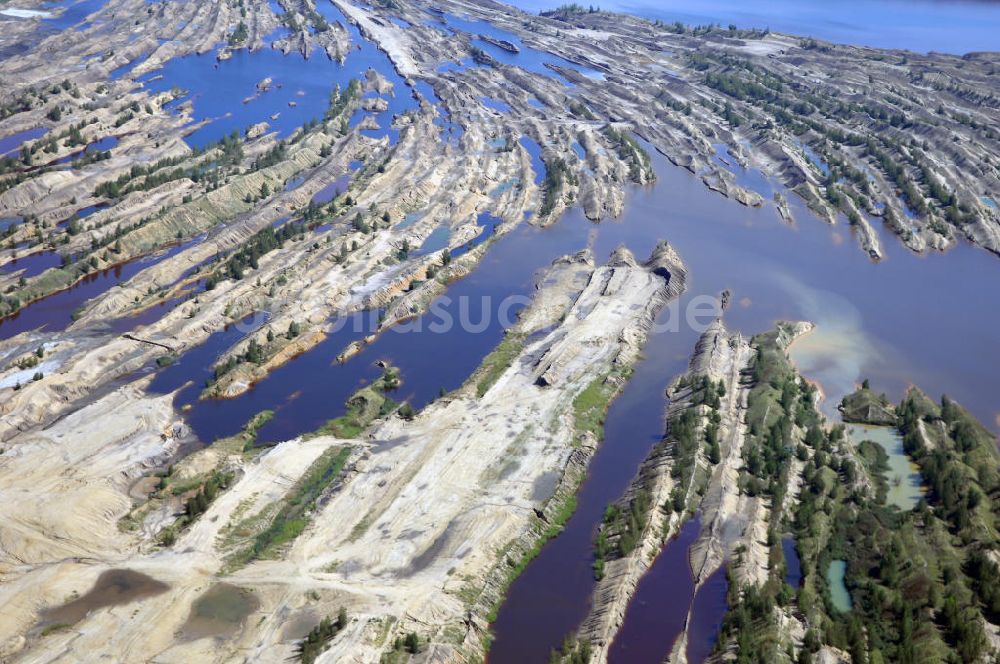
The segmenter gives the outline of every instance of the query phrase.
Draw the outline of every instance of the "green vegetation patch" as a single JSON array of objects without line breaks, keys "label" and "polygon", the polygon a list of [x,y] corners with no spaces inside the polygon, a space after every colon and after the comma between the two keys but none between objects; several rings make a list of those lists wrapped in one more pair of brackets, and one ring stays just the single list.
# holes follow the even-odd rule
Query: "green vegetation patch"
[{"label": "green vegetation patch", "polygon": [[309,514],[314,508],[319,497],[339,477],[353,449],[349,447],[334,447],[324,452],[311,466],[282,501],[281,506],[264,529],[252,538],[248,546],[230,556],[227,561],[227,569],[232,570],[258,559],[272,558],[298,537],[308,524]]},{"label": "green vegetation patch", "polygon": [[346,413],[323,424],[315,431],[305,435],[306,439],[327,435],[343,438],[356,438],[373,422],[399,409],[401,415],[412,419],[413,411],[406,403],[402,407],[386,394],[400,386],[399,370],[394,367],[387,367],[379,379],[354,393],[346,403]]},{"label": "green vegetation patch", "polygon": [[543,199],[539,214],[543,217],[547,216],[553,212],[562,195],[564,185],[568,183],[574,187],[577,183],[576,174],[562,158],[555,157],[545,162],[546,170],[543,186]]},{"label": "green vegetation patch", "polygon": [[868,381],[866,379],[861,388],[843,398],[840,407],[843,420],[848,422],[878,425],[895,426],[898,422],[898,418],[892,405],[885,394],[879,394],[870,389]]},{"label": "green vegetation patch", "polygon": [[635,138],[626,132],[620,131],[609,125],[605,130],[605,134],[615,145],[618,155],[629,167],[629,178],[631,182],[642,183],[655,179],[649,154],[644,150]]},{"label": "green vegetation patch", "polygon": [[616,378],[624,382],[631,376],[632,370],[628,369],[622,371],[617,371],[596,377],[573,401],[574,426],[578,434],[590,431],[600,442],[604,437],[604,424],[607,411],[611,401],[617,394],[619,389]]},{"label": "green vegetation patch", "polygon": [[[230,487],[235,478],[234,473],[224,469],[221,462],[209,471],[193,474],[182,472],[184,468],[195,461],[197,453],[179,463],[177,467],[170,466],[159,474],[159,481],[149,500],[135,508],[119,520],[118,527],[124,532],[136,531],[140,526],[148,513],[174,497],[187,495],[184,501],[183,515],[159,532],[158,538],[161,545],[170,547],[176,540],[177,536],[206,511],[218,495]],[[252,417],[238,434],[215,441],[208,449],[217,452],[220,459],[225,459],[228,455],[245,454],[254,449],[258,430],[273,417],[273,411],[265,410]]]},{"label": "green vegetation patch", "polygon": [[511,333],[506,335],[497,347],[485,358],[476,374],[476,391],[477,397],[481,398],[509,367],[524,348],[525,334]]},{"label": "green vegetation patch", "polygon": [[[773,402],[792,423],[792,448],[803,463],[802,487],[791,525],[801,562],[802,584],[796,590],[783,583],[780,545],[780,520],[774,518],[768,534],[772,562],[770,579],[760,587],[730,588],[730,611],[724,621],[719,649],[734,648],[738,661],[787,661],[810,662],[823,644],[846,651],[854,662],[870,662],[978,661],[991,650],[982,622],[1000,620],[1000,591],[995,581],[1000,569],[991,554],[1000,544],[994,525],[998,502],[998,454],[991,434],[959,406],[945,396],[939,405],[912,389],[897,409],[907,451],[916,461],[931,490],[914,510],[904,511],[885,505],[883,471],[887,456],[880,446],[863,440],[859,445],[847,445],[841,426],[824,429],[797,413],[808,404],[782,387],[782,397]],[[808,630],[801,648],[786,639],[774,618],[777,606],[804,616]],[[843,561],[849,602],[836,594],[827,573],[833,561]],[[865,385],[851,403],[887,405]],[[855,479],[862,468],[874,481],[874,491]],[[773,466],[761,479],[779,470]]]},{"label": "green vegetation patch", "polygon": [[341,608],[336,619],[332,620],[328,617],[323,618],[320,623],[314,626],[298,646],[298,659],[303,664],[312,664],[328,647],[333,638],[348,625],[348,617],[345,609]]},{"label": "green vegetation patch", "polygon": [[[517,559],[507,556],[506,561],[508,568],[503,586],[507,588],[525,570],[528,565],[540,552],[543,546],[562,531],[563,527],[576,510],[577,506],[577,500],[575,488],[561,498],[539,534],[535,539],[534,544]],[[499,608],[499,604],[490,611],[487,621],[491,623],[496,619],[496,613]]]}]

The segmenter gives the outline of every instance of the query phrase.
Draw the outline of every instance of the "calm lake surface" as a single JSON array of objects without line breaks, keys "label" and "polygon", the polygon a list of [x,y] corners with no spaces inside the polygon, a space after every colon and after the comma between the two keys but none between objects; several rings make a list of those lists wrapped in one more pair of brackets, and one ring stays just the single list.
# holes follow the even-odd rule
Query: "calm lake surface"
[{"label": "calm lake surface", "polygon": [[925,493],[919,468],[905,452],[901,434],[894,428],[881,426],[848,425],[847,434],[856,445],[867,439],[877,444],[886,452],[889,467],[885,474],[888,484],[886,499],[887,504],[896,506],[904,512],[913,509]]},{"label": "calm lake surface", "polygon": [[[766,28],[788,34],[814,37],[832,42],[924,52],[933,51],[960,54],[976,51],[1000,51],[1000,3],[992,2],[873,0],[772,0],[765,2],[742,2],[738,0],[676,0],[669,2],[654,0],[611,0],[594,4],[602,9],[632,14],[668,22],[678,21],[690,25],[719,24],[725,26],[733,24],[743,28]],[[548,0],[507,0],[511,4],[532,13],[553,8],[562,3]]]},{"label": "calm lake surface", "polygon": [[826,574],[827,581],[830,587],[831,600],[836,609],[843,612],[849,612],[852,608],[852,600],[845,583],[846,569],[846,562],[843,560],[832,560],[829,564]]},{"label": "calm lake surface", "polygon": [[[186,90],[193,105],[194,122],[211,121],[187,135],[186,140],[192,147],[202,147],[227,135],[235,129],[241,131],[256,123],[265,122],[283,139],[307,121],[322,118],[329,105],[330,93],[338,87],[345,90],[352,79],[363,79],[367,69],[373,69],[393,84],[393,92],[384,96],[388,110],[372,113],[380,129],[362,132],[376,138],[388,135],[394,143],[399,133],[390,127],[393,116],[416,107],[416,103],[406,82],[395,70],[387,56],[357,30],[330,1],[322,0],[316,3],[318,12],[330,23],[338,22],[348,29],[352,46],[343,64],[331,61],[322,50],[316,49],[308,60],[296,51],[284,56],[279,50],[264,48],[253,51],[242,49],[234,50],[230,59],[218,63],[214,52],[172,59],[159,68],[138,78],[152,92],[165,92],[177,87]],[[258,84],[269,76],[272,80],[266,91],[258,88]],[[351,127],[361,121],[367,113],[359,112],[351,120]],[[277,39],[283,35],[280,29],[266,39]]]}]

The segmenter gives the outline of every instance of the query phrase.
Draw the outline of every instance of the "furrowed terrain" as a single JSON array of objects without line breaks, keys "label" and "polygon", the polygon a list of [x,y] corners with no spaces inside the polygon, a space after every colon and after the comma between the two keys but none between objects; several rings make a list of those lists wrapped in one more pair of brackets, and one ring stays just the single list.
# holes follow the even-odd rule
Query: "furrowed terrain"
[{"label": "furrowed terrain", "polygon": [[[765,260],[753,266],[672,237],[685,206],[659,203],[638,222],[630,215],[670,166],[755,233],[767,213],[786,231],[811,224],[847,227],[865,269],[925,254],[1000,253],[1000,65],[995,54],[931,55],[838,45],[760,30],[668,24],[571,6],[534,16],[488,0],[353,3],[346,0],[224,0],[217,2],[111,0],[47,3],[28,0],[0,19],[0,661],[81,661],[483,661],[512,584],[568,522],[594,476],[609,410],[642,366],[668,383],[664,440],[643,447],[600,519],[586,524],[589,595],[555,660],[624,662],[643,584],[680,544],[691,596],[677,595],[684,621],[654,659],[740,661],[985,661],[1000,650],[995,590],[997,482],[994,435],[951,398],[933,403],[914,387],[898,407],[866,387],[843,402],[843,420],[897,429],[904,451],[894,456],[821,414],[819,390],[788,360],[787,347],[814,325],[778,323],[803,308],[787,286],[757,303],[740,291],[740,279],[788,279]],[[693,338],[656,332],[707,295],[710,318],[684,371]],[[890,474],[893,463],[916,463],[919,503]],[[707,643],[697,597],[725,596]],[[796,585],[786,575],[791,538],[801,572]],[[663,413],[662,390],[645,395]],[[991,345],[975,336],[964,354]]]}]

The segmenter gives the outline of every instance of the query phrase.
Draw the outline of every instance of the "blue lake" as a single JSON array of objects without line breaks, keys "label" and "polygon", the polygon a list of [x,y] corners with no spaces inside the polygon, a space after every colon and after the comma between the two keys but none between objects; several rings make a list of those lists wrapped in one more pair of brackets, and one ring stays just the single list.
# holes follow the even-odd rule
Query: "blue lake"
[{"label": "blue lake", "polygon": [[[570,81],[549,66],[552,65],[572,69],[590,77],[601,78],[601,73],[571,62],[561,57],[527,46],[514,34],[498,28],[485,21],[467,19],[448,14],[441,14],[441,19],[451,32],[460,31],[473,36],[472,44],[502,63],[519,67],[528,71],[553,78],[568,86],[573,85]],[[494,40],[508,42],[518,49],[516,53],[480,37],[488,37]],[[470,60],[463,67],[472,65]]]},{"label": "blue lake", "polygon": [[507,103],[487,96],[480,97],[480,99],[484,106],[491,109],[505,114],[510,112],[511,108]]},{"label": "blue lake", "polygon": [[[667,22],[680,21],[688,25],[733,24],[745,28],[766,28],[795,35],[810,36],[834,42],[889,48],[901,48],[920,52],[935,51],[961,54],[973,51],[1000,51],[1000,4],[993,2],[968,2],[953,0],[842,0],[835,2],[824,0],[770,0],[766,2],[744,2],[740,0],[683,0],[667,4],[656,0],[611,0],[600,4],[601,9],[629,13]],[[533,13],[551,9],[558,4],[547,0],[512,0],[508,3]]]},{"label": "blue lake", "polygon": [[46,250],[24,255],[0,266],[0,272],[9,274],[18,273],[18,276],[26,279],[36,276],[53,267],[58,267],[62,262],[61,256],[55,251]]},{"label": "blue lake", "polygon": [[[980,358],[992,356],[996,346],[990,331],[1000,324],[1000,310],[973,306],[975,302],[988,301],[1000,278],[1000,262],[985,251],[961,244],[945,255],[914,256],[894,241],[886,242],[886,259],[876,264],[863,255],[850,228],[827,226],[808,211],[799,197],[788,196],[796,224],[783,223],[770,203],[759,209],[743,207],[707,190],[694,175],[671,165],[648,146],[658,178],[653,188],[632,188],[621,219],[603,221],[596,229],[593,248],[599,260],[623,240],[641,257],[658,237],[667,238],[685,260],[691,280],[677,310],[682,313],[692,298],[731,289],[734,305],[725,313],[728,325],[747,334],[765,331],[777,320],[813,320],[818,330],[792,347],[811,339],[814,353],[800,367],[807,376],[822,383],[829,400],[837,403],[843,382],[849,389],[865,375],[896,400],[911,382],[954,396],[985,422],[994,422],[998,410],[994,399],[1000,380]],[[683,319],[676,326],[649,339],[632,380],[611,407],[605,421],[605,440],[591,464],[588,477],[578,494],[578,509],[561,534],[547,544],[512,585],[492,627],[495,635],[490,660],[494,664],[544,660],[585,618],[594,586],[591,569],[593,536],[606,504],[620,496],[649,449],[662,435],[663,391],[669,379],[683,371],[699,334]],[[664,562],[671,559],[662,553],[642,581],[612,651],[632,646],[615,661],[662,661],[673,641],[665,634],[650,635],[644,626],[664,619],[658,598],[670,598],[689,582],[686,568]],[[953,333],[955,320],[965,320],[963,351],[957,355],[938,341]],[[928,300],[945,309],[913,326],[906,317]],[[584,220],[576,207],[565,214],[559,224]],[[883,305],[908,293],[916,298],[890,309]],[[650,657],[629,658],[642,646]],[[910,286],[921,282],[919,296]]]},{"label": "blue lake", "polygon": [[546,167],[541,155],[541,148],[535,140],[527,136],[523,136],[519,139],[519,143],[528,151],[531,158],[532,168],[534,172],[534,181],[536,185],[541,184],[545,178],[546,174]]},{"label": "blue lake", "polygon": [[[477,226],[481,229],[478,235],[465,243],[452,249],[450,253],[453,258],[457,258],[487,240],[493,233],[502,220],[488,212],[482,212],[477,217]],[[423,256],[442,250],[449,245],[451,234],[450,228],[446,225],[441,225],[432,231],[414,255]]]},{"label": "blue lake", "polygon": [[[213,120],[185,137],[192,147],[202,147],[227,135],[234,129],[244,130],[255,123],[266,122],[281,137],[286,137],[310,119],[321,119],[328,107],[330,94],[338,84],[343,90],[353,78],[361,78],[370,67],[394,84],[394,95],[387,96],[389,109],[374,114],[380,130],[365,130],[365,134],[376,137],[389,136],[394,143],[399,133],[390,128],[393,115],[417,106],[402,77],[396,73],[387,57],[370,42],[362,38],[358,31],[329,0],[319,0],[316,10],[330,22],[339,22],[347,27],[353,45],[343,65],[333,62],[320,51],[308,59],[296,52],[286,56],[274,49],[266,48],[251,52],[244,49],[233,51],[230,59],[218,62],[214,53],[187,56],[170,60],[161,68],[139,78],[148,88],[159,93],[178,87],[189,91],[193,104],[194,121]],[[258,92],[255,85],[266,77],[273,79],[267,92]]]},{"label": "blue lake", "polygon": [[60,164],[71,163],[87,155],[102,152],[109,151],[118,144],[119,138],[115,136],[108,136],[97,140],[89,144],[82,150],[70,154],[55,161],[55,163]]},{"label": "blue lake", "polygon": [[8,229],[12,229],[23,221],[21,217],[15,217],[6,217],[0,218],[0,233],[6,233]]},{"label": "blue lake", "polygon": [[74,311],[91,299],[106,292],[109,288],[130,278],[147,268],[186,249],[202,239],[200,237],[156,254],[148,255],[108,269],[91,273],[71,287],[53,294],[24,306],[21,310],[0,320],[0,340],[7,339],[21,332],[41,327],[48,333],[62,331],[71,324]]},{"label": "blue lake", "polygon": [[450,228],[446,225],[440,225],[430,233],[418,249],[413,254],[419,256],[428,255],[435,252],[440,251],[447,247],[449,242],[451,233]]},{"label": "blue lake", "polygon": [[[347,190],[355,172],[361,167],[362,163],[358,161],[351,161],[348,166],[349,172],[338,177],[313,195],[312,200],[314,203],[321,204],[327,203],[332,200],[337,196]],[[289,182],[293,182],[298,178],[294,178]],[[294,185],[299,186],[300,182]]]},{"label": "blue lake", "polygon": [[730,153],[728,146],[721,144],[714,144],[715,159],[718,164],[734,175],[734,181],[740,186],[756,193],[766,200],[770,200],[773,196],[774,188],[767,176],[757,169],[743,167]]},{"label": "blue lake", "polygon": [[101,9],[107,0],[68,0],[64,2],[50,2],[42,5],[42,10],[54,12],[62,9],[60,15],[42,20],[48,27],[57,30],[61,30],[71,27],[84,30],[89,24],[80,25],[89,15]]},{"label": "blue lake", "polygon": [[828,164],[808,145],[804,143],[800,143],[799,146],[803,151],[809,161],[825,176],[829,175],[830,171]]}]

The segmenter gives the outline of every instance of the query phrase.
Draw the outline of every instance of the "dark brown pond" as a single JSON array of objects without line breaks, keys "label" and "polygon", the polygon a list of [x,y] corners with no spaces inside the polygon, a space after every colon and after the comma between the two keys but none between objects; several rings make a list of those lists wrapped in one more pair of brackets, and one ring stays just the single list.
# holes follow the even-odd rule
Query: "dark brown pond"
[{"label": "dark brown pond", "polygon": [[226,583],[217,583],[210,588],[194,602],[190,615],[181,629],[183,638],[193,640],[208,637],[227,637],[238,631],[248,616],[255,612],[260,606],[260,602],[252,591]]},{"label": "dark brown pond", "polygon": [[41,616],[41,625],[72,625],[85,617],[92,611],[112,606],[124,605],[163,593],[169,589],[168,585],[140,572],[126,569],[113,569],[104,572],[99,576],[93,588],[83,595],[63,605],[45,610]]}]

